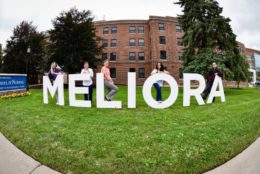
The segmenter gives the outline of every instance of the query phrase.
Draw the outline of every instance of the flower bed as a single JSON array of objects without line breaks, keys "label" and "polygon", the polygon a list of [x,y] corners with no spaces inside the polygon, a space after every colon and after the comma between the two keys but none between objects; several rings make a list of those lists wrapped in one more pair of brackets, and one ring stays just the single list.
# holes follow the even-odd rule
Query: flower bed
[{"label": "flower bed", "polygon": [[26,92],[22,92],[16,93],[8,94],[0,96],[0,100],[10,99],[20,97],[29,96],[32,94],[28,91],[24,91]]}]

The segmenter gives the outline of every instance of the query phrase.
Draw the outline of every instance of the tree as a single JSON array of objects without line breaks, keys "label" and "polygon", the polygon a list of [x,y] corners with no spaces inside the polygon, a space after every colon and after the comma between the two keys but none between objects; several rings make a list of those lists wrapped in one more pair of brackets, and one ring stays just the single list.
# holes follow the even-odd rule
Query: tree
[{"label": "tree", "polygon": [[43,66],[42,61],[43,57],[45,53],[45,38],[44,34],[37,31],[35,26],[30,22],[22,21],[19,25],[14,28],[12,37],[7,41],[6,49],[4,51],[5,54],[3,58],[3,71],[6,73],[16,73],[27,74],[29,84],[30,83],[37,83],[37,76],[41,71]]},{"label": "tree", "polygon": [[218,62],[218,67],[227,74],[229,75],[227,76],[231,76],[233,75],[228,68],[226,68],[223,57],[216,54],[212,52],[213,51],[209,48],[202,50],[201,53],[194,56],[194,60],[188,63],[183,71],[188,73],[191,72],[195,72],[200,74],[204,76],[205,77],[207,77],[208,73],[209,67],[213,62]]},{"label": "tree", "polygon": [[[184,71],[197,72],[198,68],[191,68],[196,66],[200,67],[203,66],[203,74],[205,74],[208,69],[204,68],[214,61],[222,66],[228,79],[233,79],[237,81],[244,80],[248,77],[244,75],[249,71],[242,67],[246,67],[246,60],[242,59],[239,51],[238,43],[236,41],[236,36],[233,31],[229,23],[231,20],[221,15],[222,13],[222,8],[220,8],[218,2],[214,0],[179,0],[176,4],[180,5],[183,9],[183,15],[178,15],[178,20],[183,29],[185,33],[182,41],[185,47],[183,56],[184,60]],[[203,61],[202,58],[207,59]],[[238,72],[237,69],[241,69]]]},{"label": "tree", "polygon": [[69,73],[79,72],[82,67],[83,61],[88,61],[91,67],[95,67],[98,61],[95,57],[100,54],[103,48],[98,44],[99,39],[96,35],[96,30],[93,22],[93,18],[91,12],[83,10],[84,11],[79,11],[75,8],[73,8],[68,11],[61,12],[59,16],[54,19],[53,22],[54,29],[49,31],[50,37],[50,44],[49,49],[50,55],[50,61],[55,61],[62,66],[64,66],[64,70]]}]

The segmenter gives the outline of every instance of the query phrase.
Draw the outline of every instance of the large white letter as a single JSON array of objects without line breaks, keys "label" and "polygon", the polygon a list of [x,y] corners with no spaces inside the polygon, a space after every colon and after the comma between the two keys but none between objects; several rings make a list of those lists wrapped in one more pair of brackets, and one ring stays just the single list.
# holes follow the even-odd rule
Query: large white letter
[{"label": "large white letter", "polygon": [[[183,102],[183,106],[190,106],[190,102],[191,96],[195,96],[196,99],[199,105],[204,105],[205,103],[201,95],[203,92],[206,86],[204,77],[202,75],[198,74],[192,74],[186,73],[188,74],[184,74],[184,87]],[[197,89],[191,89],[191,81],[198,81],[199,83],[199,85]]]},{"label": "large white letter", "polygon": [[122,108],[122,104],[121,101],[105,101],[104,98],[104,77],[102,73],[97,73],[96,86],[97,86],[96,89],[96,96],[97,104],[97,108]]},{"label": "large white letter", "polygon": [[128,75],[128,108],[136,108],[136,73],[133,73],[129,72]]},{"label": "large white letter", "polygon": [[76,100],[76,94],[88,94],[89,92],[89,88],[87,87],[76,87],[76,86],[75,82],[78,81],[90,80],[90,76],[89,75],[73,74],[74,75],[69,75],[69,102],[70,106],[81,107],[91,107],[91,101]]},{"label": "large white letter", "polygon": [[43,89],[44,103],[47,104],[48,104],[48,89],[52,98],[53,98],[57,90],[58,90],[57,104],[60,105],[64,105],[64,90],[63,75],[58,75],[55,80],[53,86],[52,85],[48,76],[43,76]]},{"label": "large white letter", "polygon": [[[171,106],[172,105],[173,105],[177,98],[178,94],[178,86],[176,81],[172,76],[165,74],[157,74],[150,76],[145,82],[143,88],[143,96],[145,101],[150,107],[159,109],[163,109]],[[157,103],[159,102],[155,101],[151,93],[151,88],[152,88],[154,83],[155,83],[160,80],[166,81],[169,84],[171,92],[170,91],[170,95],[167,100],[166,100],[161,103]]]},{"label": "large white letter", "polygon": [[[209,97],[207,101],[208,104],[211,104],[213,102],[213,98],[216,97],[221,97],[221,102],[225,102],[225,98],[224,89],[223,85],[222,80],[219,76],[216,76],[211,90]],[[217,89],[219,86],[219,91],[217,91]]]}]

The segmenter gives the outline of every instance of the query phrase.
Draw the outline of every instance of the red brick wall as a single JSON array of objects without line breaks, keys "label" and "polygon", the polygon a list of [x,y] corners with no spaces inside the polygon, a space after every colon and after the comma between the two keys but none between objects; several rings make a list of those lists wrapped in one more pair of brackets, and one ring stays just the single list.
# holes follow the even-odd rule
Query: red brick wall
[{"label": "red brick wall", "polygon": [[[137,84],[142,85],[145,79],[148,78],[152,70],[157,62],[162,62],[166,66],[168,71],[179,81],[179,69],[181,66],[181,62],[179,61],[178,54],[182,48],[177,46],[177,38],[181,38],[183,35],[183,33],[176,33],[176,26],[177,22],[176,18],[170,17],[162,17],[150,16],[150,20],[130,20],[108,21],[100,21],[95,23],[97,31],[97,35],[104,39],[108,39],[109,47],[105,48],[103,52],[109,53],[116,52],[117,56],[117,61],[109,63],[111,68],[116,68],[116,73],[115,83],[120,84],[127,84],[127,72],[129,72],[129,68],[135,68],[137,75]],[[138,78],[138,68],[145,68],[145,78]],[[167,53],[167,60],[160,60],[160,50],[165,50]],[[136,52],[136,61],[129,61],[129,52]],[[138,61],[138,52],[145,52],[145,61]],[[166,44],[162,46],[159,42],[159,36],[166,36]],[[113,48],[110,47],[111,39],[117,39],[117,47]],[[136,46],[133,47],[129,46],[129,42],[130,38],[134,38],[136,41]],[[129,26],[136,26],[136,34],[129,33]],[[165,31],[159,31],[158,23],[164,23]],[[146,45],[142,46],[138,46],[138,39],[144,39]],[[111,29],[112,25],[117,27],[117,34],[111,34]],[[138,33],[138,26],[144,26],[144,33],[142,34]],[[109,34],[103,34],[103,27],[109,27]]]}]

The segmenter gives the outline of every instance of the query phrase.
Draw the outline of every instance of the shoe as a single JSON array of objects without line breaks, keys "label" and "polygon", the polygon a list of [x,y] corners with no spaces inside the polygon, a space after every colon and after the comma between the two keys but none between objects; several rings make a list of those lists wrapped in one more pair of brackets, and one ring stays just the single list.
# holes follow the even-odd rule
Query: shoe
[{"label": "shoe", "polygon": [[106,101],[111,101],[111,99],[109,99],[106,95],[105,98]]}]

